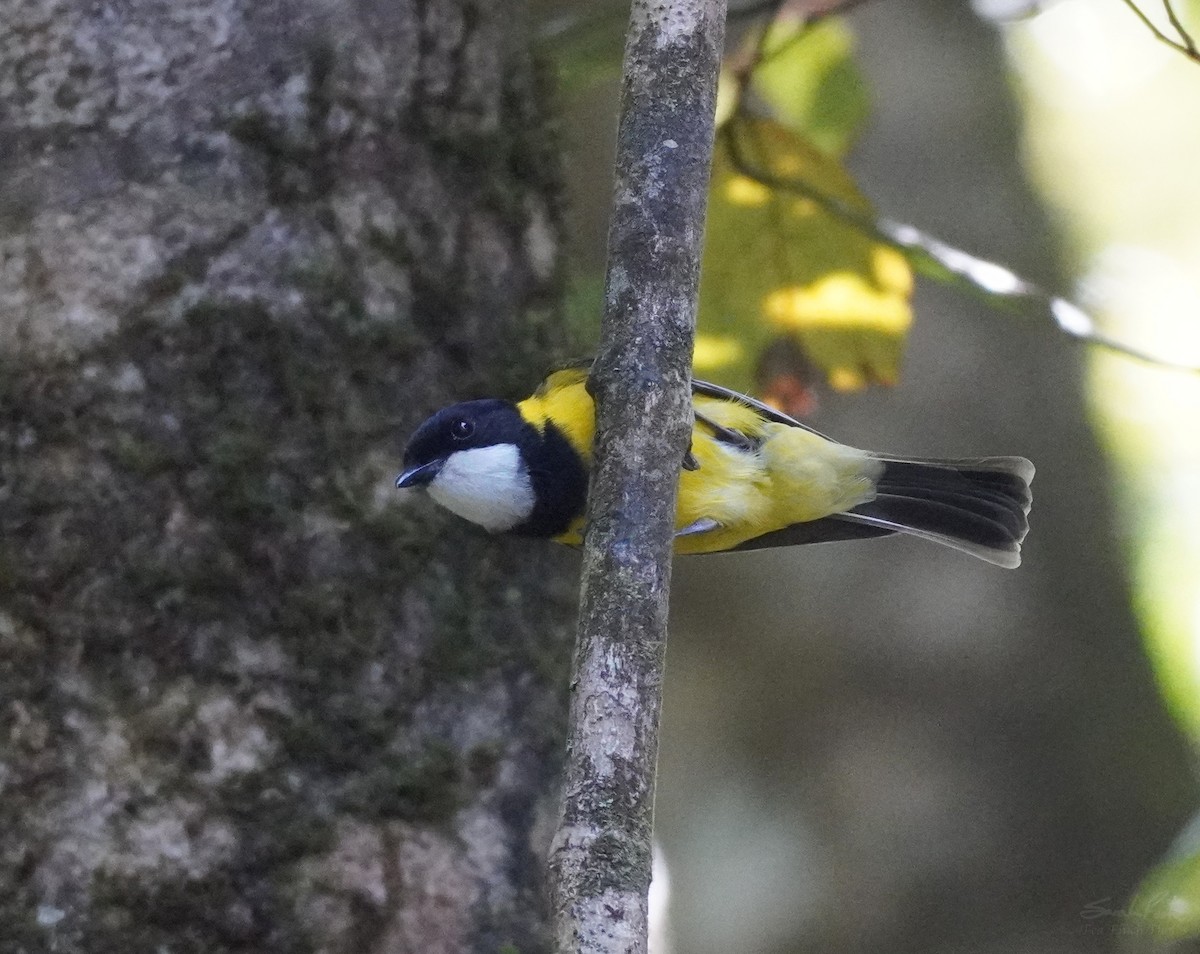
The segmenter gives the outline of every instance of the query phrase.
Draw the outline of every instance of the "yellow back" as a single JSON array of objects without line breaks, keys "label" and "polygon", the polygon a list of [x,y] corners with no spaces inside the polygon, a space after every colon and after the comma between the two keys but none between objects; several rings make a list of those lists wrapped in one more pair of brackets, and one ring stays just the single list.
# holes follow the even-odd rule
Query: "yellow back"
[{"label": "yellow back", "polygon": [[[871,499],[881,464],[863,452],[828,440],[802,428],[768,420],[755,408],[730,400],[699,394],[693,397],[695,412],[707,420],[750,437],[759,447],[752,451],[718,441],[702,423],[693,427],[691,452],[700,467],[681,474],[675,527],[681,530],[706,517],[720,524],[719,529],[677,538],[676,553],[712,552],[727,549],[768,532],[840,512]],[[595,425],[593,403],[585,388],[587,369],[573,368],[552,373],[534,395],[517,405],[523,417],[541,430],[552,419],[590,468]],[[582,544],[583,515],[557,541],[574,545]]]}]

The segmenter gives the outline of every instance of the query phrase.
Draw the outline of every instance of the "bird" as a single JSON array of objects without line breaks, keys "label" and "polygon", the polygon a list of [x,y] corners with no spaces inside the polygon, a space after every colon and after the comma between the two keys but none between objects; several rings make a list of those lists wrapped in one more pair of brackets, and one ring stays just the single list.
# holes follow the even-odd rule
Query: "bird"
[{"label": "bird", "polygon": [[[694,422],[679,481],[674,547],[676,554],[728,552],[905,534],[946,545],[1002,567],[1016,568],[1027,531],[1034,465],[1024,457],[1006,456],[965,459],[929,459],[881,455],[836,442],[799,421],[747,395],[714,384],[692,380]],[[438,505],[490,532],[547,538],[573,546],[582,546],[595,423],[594,403],[586,387],[588,365],[578,363],[554,370],[528,398],[518,402],[489,398],[460,402],[437,411],[416,429],[405,446],[397,488],[423,488]]]}]

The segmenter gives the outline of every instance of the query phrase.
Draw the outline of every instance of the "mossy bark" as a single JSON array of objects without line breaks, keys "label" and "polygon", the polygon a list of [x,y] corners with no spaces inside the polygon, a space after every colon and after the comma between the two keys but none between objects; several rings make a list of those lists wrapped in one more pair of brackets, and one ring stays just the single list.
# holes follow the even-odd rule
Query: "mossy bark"
[{"label": "mossy bark", "polygon": [[391,490],[400,441],[427,411],[451,399],[525,387],[557,356],[558,165],[537,78],[511,4],[466,0],[193,0],[91,4],[78,0],[0,0],[0,617],[0,950],[35,952],[377,952],[542,951],[547,944],[541,870],[555,797],[575,595],[564,552],[488,540]]}]

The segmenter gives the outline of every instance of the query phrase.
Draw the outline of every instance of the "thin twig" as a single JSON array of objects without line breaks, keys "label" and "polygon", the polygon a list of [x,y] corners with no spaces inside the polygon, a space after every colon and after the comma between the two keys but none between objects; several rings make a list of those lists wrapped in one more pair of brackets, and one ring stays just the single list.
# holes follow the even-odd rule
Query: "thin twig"
[{"label": "thin twig", "polygon": [[1179,35],[1187,51],[1193,58],[1197,58],[1200,53],[1195,42],[1182,23],[1173,5],[1171,0],[1162,0],[1167,17]]},{"label": "thin twig", "polygon": [[692,420],[690,370],[726,0],[663,0],[657,4],[634,3],[627,38],[601,343],[588,383],[596,399],[596,432],[581,581],[580,614],[570,715],[562,817],[551,851],[552,892],[558,954],[645,954],[647,938],[652,822],[672,545],[680,468],[686,455]]},{"label": "thin twig", "polygon": [[738,67],[735,72],[738,79],[744,86],[755,69],[780,56],[805,37],[811,28],[831,17],[847,13],[870,0],[842,0],[825,9],[803,15],[801,28],[784,42],[768,53],[765,47],[771,25],[780,17],[786,4],[786,0],[773,0],[753,8],[759,13],[768,13],[760,27],[754,46],[753,52],[746,62]]},{"label": "thin twig", "polygon": [[[767,14],[769,20],[777,18],[789,4],[789,0],[764,0],[762,2],[731,8],[728,15],[731,20]],[[800,14],[808,24],[828,17],[842,14],[870,0],[840,0],[823,9]]]},{"label": "thin twig", "polygon": [[1171,22],[1179,32],[1184,41],[1182,43],[1169,36],[1160,29],[1138,5],[1134,0],[1122,0],[1125,4],[1157,39],[1196,62],[1200,62],[1200,51],[1191,37],[1182,26],[1169,0],[1163,0]]},{"label": "thin twig", "polygon": [[841,1],[828,7],[805,16],[805,25],[811,25],[833,16],[843,15],[871,0],[839,0]]},{"label": "thin twig", "polygon": [[1049,317],[1061,331],[1074,338],[1149,364],[1190,373],[1200,373],[1200,366],[1152,354],[1113,338],[1098,329],[1096,321],[1085,309],[1065,298],[1052,294],[1003,266],[970,254],[923,232],[913,226],[881,217],[874,217],[800,179],[777,175],[748,157],[739,131],[745,124],[733,119],[722,128],[720,145],[728,149],[732,164],[736,171],[774,190],[795,194],[811,201],[829,214],[876,240],[901,251],[918,270],[946,284],[959,287],[985,299],[995,306],[1036,317]]},{"label": "thin twig", "polygon": [[730,8],[728,12],[728,17],[730,21],[766,15],[768,19],[774,19],[780,8],[787,0],[766,0],[762,2]]}]

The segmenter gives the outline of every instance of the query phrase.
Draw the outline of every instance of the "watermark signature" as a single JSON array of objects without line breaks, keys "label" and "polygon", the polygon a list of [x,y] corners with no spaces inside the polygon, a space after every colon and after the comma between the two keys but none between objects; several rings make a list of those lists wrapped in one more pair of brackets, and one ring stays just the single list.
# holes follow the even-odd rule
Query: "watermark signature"
[{"label": "watermark signature", "polygon": [[1171,913],[1171,907],[1176,898],[1172,892],[1162,891],[1137,898],[1126,906],[1121,906],[1110,896],[1085,904],[1080,912],[1080,917],[1085,920],[1093,920],[1105,918],[1137,919],[1142,920],[1149,919],[1164,913]]},{"label": "watermark signature", "polygon": [[1080,910],[1078,916],[1083,923],[1072,929],[1072,933],[1116,935],[1145,935],[1154,932],[1154,923],[1178,914],[1174,909],[1181,901],[1174,893],[1163,891],[1138,897],[1124,905],[1111,896],[1087,902]]}]

